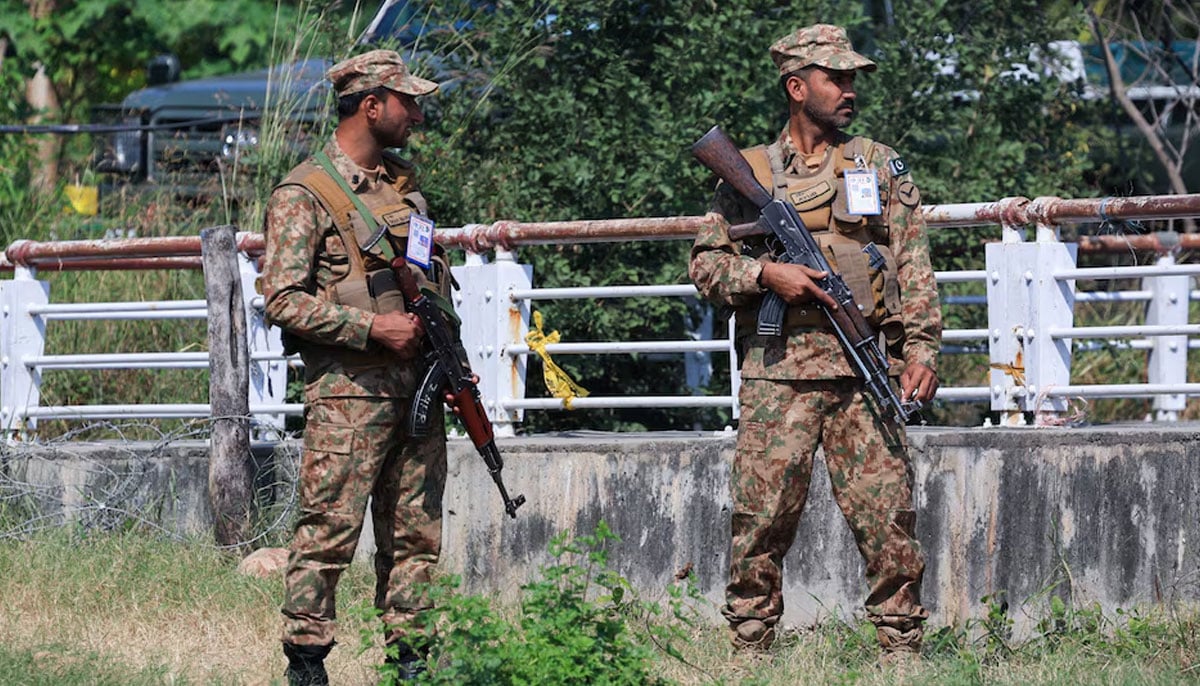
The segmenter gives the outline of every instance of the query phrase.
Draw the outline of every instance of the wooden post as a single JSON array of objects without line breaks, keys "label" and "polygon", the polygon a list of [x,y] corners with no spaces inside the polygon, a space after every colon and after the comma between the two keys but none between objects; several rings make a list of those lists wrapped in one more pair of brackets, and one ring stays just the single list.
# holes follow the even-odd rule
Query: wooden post
[{"label": "wooden post", "polygon": [[208,342],[210,361],[210,384],[209,395],[212,417],[209,474],[209,499],[214,518],[214,535],[217,543],[226,546],[240,546],[250,539],[250,517],[253,494],[253,471],[249,440],[248,355],[245,312],[237,259],[236,226],[226,225],[203,229],[200,235],[208,314]]},{"label": "wooden post", "polygon": [[[61,107],[45,65],[39,62],[35,65],[36,71],[26,84],[26,99],[34,114],[28,119],[28,123],[33,125],[61,120]],[[33,136],[37,152],[32,164],[31,185],[42,194],[50,195],[55,192],[58,179],[58,160],[62,145],[62,137],[56,134]]]}]

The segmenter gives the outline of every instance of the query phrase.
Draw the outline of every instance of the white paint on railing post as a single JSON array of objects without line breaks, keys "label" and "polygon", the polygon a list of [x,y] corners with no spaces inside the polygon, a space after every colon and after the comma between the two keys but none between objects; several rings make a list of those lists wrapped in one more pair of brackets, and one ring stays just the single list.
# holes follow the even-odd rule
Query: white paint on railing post
[{"label": "white paint on railing post", "polygon": [[[274,357],[283,353],[281,330],[277,327],[269,326],[265,319],[265,307],[258,303],[263,303],[259,283],[260,274],[256,259],[239,252],[238,263],[243,296],[248,343],[249,387],[249,405],[254,406],[281,406],[286,403],[287,387],[287,362],[279,359],[255,360],[255,353],[269,353]],[[282,440],[285,432],[285,415],[281,413],[254,414],[250,429],[253,440],[266,441]]]},{"label": "white paint on railing post", "polygon": [[1023,417],[1015,397],[1018,390],[1024,386],[1024,340],[1021,335],[1028,315],[1019,273],[1009,274],[1021,266],[1014,256],[1015,250],[1025,247],[1022,234],[1004,227],[1002,243],[985,245],[986,284],[988,308],[989,385],[991,410],[1001,413],[1001,425],[1008,426],[1019,424]]},{"label": "white paint on railing post", "polygon": [[515,253],[497,249],[494,262],[489,264],[482,256],[467,252],[466,264],[451,268],[460,288],[454,295],[454,304],[463,321],[462,340],[472,369],[479,378],[479,389],[486,412],[499,436],[514,436],[514,424],[524,417],[521,409],[505,409],[505,400],[525,398],[526,356],[508,356],[506,349],[509,345],[524,345],[530,321],[530,304],[526,299],[515,303],[509,295],[516,290],[529,290],[532,286],[532,266],[517,264]]},{"label": "white paint on railing post", "polygon": [[989,378],[991,409],[1002,414],[1001,424],[1011,426],[1024,424],[1024,412],[1057,413],[1066,409],[1067,399],[1045,397],[1044,392],[1056,386],[1069,385],[1071,354],[1070,339],[1054,339],[1048,334],[1052,329],[1071,325],[1073,319],[1074,280],[1056,280],[1055,273],[1074,267],[1077,247],[1052,240],[1053,232],[1038,230],[1038,242],[1022,242],[1023,234],[1006,226],[1004,243],[986,245],[985,249],[988,303]]},{"label": "white paint on railing post", "polygon": [[0,429],[8,441],[16,438],[16,434],[34,430],[36,426],[36,418],[26,419],[28,408],[39,406],[41,371],[26,366],[24,359],[43,356],[45,348],[45,318],[30,313],[31,308],[43,306],[49,302],[49,283],[36,280],[36,269],[17,266],[12,280],[0,282],[0,307],[2,314],[0,321]]},{"label": "white paint on railing post", "polygon": [[[1188,318],[1191,278],[1185,274],[1178,275],[1146,277],[1143,281],[1143,287],[1152,293],[1146,312],[1146,325],[1188,325]],[[1188,340],[1186,335],[1153,336],[1147,363],[1147,381],[1151,384],[1171,384],[1180,383],[1187,380],[1187,362]],[[1182,394],[1156,395],[1153,400],[1154,418],[1159,421],[1177,421],[1179,413],[1186,407],[1186,396]],[[1160,266],[1171,266],[1175,264],[1174,255],[1167,254],[1160,257],[1156,263]]]},{"label": "white paint on railing post", "polygon": [[1026,240],[1026,232],[1023,226],[1016,224],[1002,223],[1001,239],[1003,243],[1024,243]]},{"label": "white paint on railing post", "polygon": [[1036,227],[1036,242],[1060,242],[1060,236],[1059,227],[1055,225],[1048,225],[1039,222]]},{"label": "white paint on railing post", "polygon": [[1039,228],[1039,239],[1033,246],[1035,251],[1027,265],[1032,265],[1034,276],[1029,293],[1030,320],[1026,332],[1026,372],[1027,390],[1023,399],[1024,411],[1036,413],[1035,424],[1042,425],[1045,419],[1053,419],[1068,409],[1070,398],[1048,396],[1047,392],[1055,388],[1071,385],[1072,341],[1066,338],[1054,338],[1048,334],[1055,329],[1072,326],[1075,300],[1075,280],[1056,278],[1057,273],[1075,268],[1077,259],[1078,245],[1074,243],[1065,244],[1055,239],[1056,234],[1045,233]]}]

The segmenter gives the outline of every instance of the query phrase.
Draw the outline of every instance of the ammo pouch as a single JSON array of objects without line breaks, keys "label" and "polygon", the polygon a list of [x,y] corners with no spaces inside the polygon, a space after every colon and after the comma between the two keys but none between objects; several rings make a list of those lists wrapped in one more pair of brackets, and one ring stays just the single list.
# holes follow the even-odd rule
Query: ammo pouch
[{"label": "ammo pouch", "polygon": [[345,306],[377,313],[398,312],[405,311],[404,300],[397,283],[394,273],[390,267],[364,273],[364,278],[347,278],[333,284],[331,295],[332,301]]},{"label": "ammo pouch", "polygon": [[814,236],[832,266],[841,276],[850,289],[866,320],[873,328],[886,334],[890,323],[900,324],[900,297],[896,263],[889,246],[874,245],[885,262],[881,270],[870,267],[870,256],[864,251],[864,244],[835,232],[822,232]]}]

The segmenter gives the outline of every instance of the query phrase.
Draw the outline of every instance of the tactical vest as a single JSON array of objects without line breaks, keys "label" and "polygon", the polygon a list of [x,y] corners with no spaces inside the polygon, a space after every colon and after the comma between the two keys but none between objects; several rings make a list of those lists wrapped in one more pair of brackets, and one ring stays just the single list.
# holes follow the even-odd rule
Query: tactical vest
[{"label": "tactical vest", "polygon": [[[331,175],[310,159],[295,168],[277,187],[300,186],[310,192],[329,215],[346,252],[346,265],[332,265],[334,280],[317,288],[316,298],[380,314],[405,311],[404,300],[393,271],[378,244],[364,252],[360,246],[370,242],[372,230],[356,208],[354,201]],[[427,214],[427,203],[413,182],[412,167],[402,160],[385,154],[384,163],[396,181],[391,185],[396,194],[389,198],[387,194],[359,196],[374,216],[378,227],[385,227],[382,240],[389,241],[396,255],[405,255],[412,212]],[[448,298],[451,280],[448,262],[443,255],[436,254],[427,278],[438,293]],[[368,357],[387,356],[383,349],[372,342],[364,355]],[[285,348],[299,349],[298,341],[285,341]]]},{"label": "tactical vest", "polygon": [[[822,167],[805,176],[785,173],[779,145],[757,146],[741,151],[762,186],[770,190],[774,198],[787,201],[793,205],[834,269],[842,276],[870,324],[893,340],[897,339],[902,329],[900,319],[900,296],[896,262],[890,247],[890,234],[886,214],[869,216],[849,214],[844,187],[844,172],[858,167],[858,160],[869,160],[875,143],[862,137],[853,137],[840,143],[826,155]],[[785,328],[826,326],[825,316],[818,307],[794,306],[788,307]],[[744,240],[742,253],[758,259],[771,259],[767,236]],[[873,242],[885,261],[881,270],[870,267],[870,258],[862,249]],[[886,189],[881,186],[880,208],[886,213],[887,204]]]}]

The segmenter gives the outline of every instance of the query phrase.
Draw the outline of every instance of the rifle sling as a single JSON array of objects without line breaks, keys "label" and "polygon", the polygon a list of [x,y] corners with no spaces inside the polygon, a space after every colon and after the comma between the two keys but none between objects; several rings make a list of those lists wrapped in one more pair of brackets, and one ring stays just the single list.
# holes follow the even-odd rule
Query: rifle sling
[{"label": "rifle sling", "polygon": [[[360,198],[353,191],[342,175],[338,173],[332,161],[323,150],[318,150],[314,155],[314,162],[337,184],[340,189],[351,201],[370,230],[372,237],[380,236],[381,230],[386,230],[386,226],[381,229],[374,215]],[[395,259],[396,255],[391,243],[384,236],[374,242],[379,245],[384,258],[390,263]],[[360,246],[360,250],[366,250]]]}]

